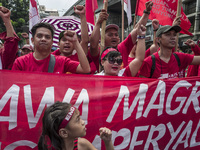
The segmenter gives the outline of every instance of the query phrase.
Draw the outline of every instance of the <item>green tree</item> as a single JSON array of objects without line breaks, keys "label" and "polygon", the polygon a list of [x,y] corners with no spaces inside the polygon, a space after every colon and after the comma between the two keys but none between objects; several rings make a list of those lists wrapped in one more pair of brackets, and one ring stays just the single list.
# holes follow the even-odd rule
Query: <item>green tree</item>
[{"label": "green tree", "polygon": [[[12,24],[14,28],[16,33],[17,33],[19,37],[21,37],[21,33],[23,32],[22,26],[27,25],[28,25],[29,17],[29,0],[0,0],[0,3],[2,3],[2,7],[3,6],[11,10],[11,18]],[[1,32],[5,31],[5,27],[2,20],[0,20],[0,32]]]}]

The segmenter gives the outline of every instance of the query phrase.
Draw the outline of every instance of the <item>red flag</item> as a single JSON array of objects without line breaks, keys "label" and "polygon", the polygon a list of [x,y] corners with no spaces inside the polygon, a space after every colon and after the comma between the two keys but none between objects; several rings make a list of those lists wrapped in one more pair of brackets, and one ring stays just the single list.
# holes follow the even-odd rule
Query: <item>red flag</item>
[{"label": "red flag", "polygon": [[98,6],[97,0],[85,0],[85,4],[86,14],[86,18],[87,22],[94,24],[95,24],[94,15],[95,10],[99,7]]},{"label": "red flag", "polygon": [[[160,24],[163,25],[172,25],[174,19],[175,19],[177,11],[178,0],[160,0],[158,1],[153,1],[154,3],[152,10],[149,17],[150,20],[157,19],[158,19]],[[180,28],[181,26],[182,30],[180,33],[187,34],[191,36],[193,36],[193,34],[188,31],[190,28],[191,24],[189,20],[183,11],[183,8],[181,8],[181,23]],[[142,16],[144,10],[146,9],[145,4],[148,0],[139,0],[139,2],[137,10],[136,15],[141,16]]]}]

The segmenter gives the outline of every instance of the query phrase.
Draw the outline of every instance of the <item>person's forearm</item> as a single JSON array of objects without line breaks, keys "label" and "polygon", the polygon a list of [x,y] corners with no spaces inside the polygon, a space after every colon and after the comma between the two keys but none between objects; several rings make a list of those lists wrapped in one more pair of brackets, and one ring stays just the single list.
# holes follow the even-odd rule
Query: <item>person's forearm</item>
[{"label": "person's forearm", "polygon": [[104,142],[106,150],[114,150],[114,145],[113,147],[112,141],[108,142]]},{"label": "person's forearm", "polygon": [[75,48],[77,52],[78,58],[80,63],[81,69],[83,72],[84,73],[90,73],[90,66],[86,56],[79,42],[78,41],[74,44],[75,46]]},{"label": "person's forearm", "polygon": [[145,26],[146,26],[147,20],[148,22],[149,14],[145,13],[143,13],[142,17],[140,19],[137,24],[141,24]]},{"label": "person's forearm", "polygon": [[135,29],[134,28],[131,32],[131,36],[133,44],[135,44],[137,39],[137,30]]},{"label": "person's forearm", "polygon": [[8,37],[14,37],[15,36],[14,33],[14,29],[10,20],[11,19],[4,19],[3,22],[4,20],[4,24],[6,28],[7,36]]},{"label": "person's forearm", "polygon": [[81,21],[81,45],[86,55],[87,55],[88,51],[88,44],[89,40],[88,29],[87,25],[86,16],[84,15],[80,15]]},{"label": "person's forearm", "polygon": [[143,62],[145,55],[145,49],[146,51],[145,42],[145,38],[141,39],[138,39],[136,50],[136,57],[135,58],[142,62]]},{"label": "person's forearm", "polygon": [[100,25],[102,24],[97,23],[96,24],[92,33],[90,37],[90,52],[92,56],[97,56],[99,52],[99,47],[98,49],[99,45],[100,33]]}]

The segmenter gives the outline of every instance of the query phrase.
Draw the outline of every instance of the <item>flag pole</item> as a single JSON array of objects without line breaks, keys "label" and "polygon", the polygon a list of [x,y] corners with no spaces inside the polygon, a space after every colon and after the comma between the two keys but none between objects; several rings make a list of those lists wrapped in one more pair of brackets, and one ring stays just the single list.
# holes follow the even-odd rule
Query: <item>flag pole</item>
[{"label": "flag pole", "polygon": [[[182,0],[178,0],[177,11],[176,17],[180,16],[181,14]],[[176,52],[178,48],[178,43],[179,33],[177,35],[177,39],[175,49]]]},{"label": "flag pole", "polygon": [[124,39],[124,0],[120,1],[122,2],[122,42]]},{"label": "flag pole", "polygon": [[[105,31],[106,25],[106,21],[105,19],[102,23],[101,32],[101,37],[100,50],[100,54],[101,54],[105,46]],[[108,0],[104,0],[104,4],[103,9],[105,9],[107,11],[108,4]],[[99,73],[101,71],[101,67],[99,67]]]},{"label": "flag pole", "polygon": [[136,15],[138,8],[138,0],[136,0],[136,5],[135,14],[134,18],[133,27],[134,28],[136,24]]}]

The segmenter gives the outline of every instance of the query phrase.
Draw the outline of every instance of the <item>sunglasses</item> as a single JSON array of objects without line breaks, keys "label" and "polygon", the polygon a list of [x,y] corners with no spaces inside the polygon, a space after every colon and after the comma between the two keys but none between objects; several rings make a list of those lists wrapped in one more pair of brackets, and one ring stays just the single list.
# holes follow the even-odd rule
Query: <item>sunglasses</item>
[{"label": "sunglasses", "polygon": [[109,56],[108,61],[110,64],[114,64],[115,62],[119,65],[123,64],[122,63],[122,59],[118,58],[117,59],[110,57]]}]

